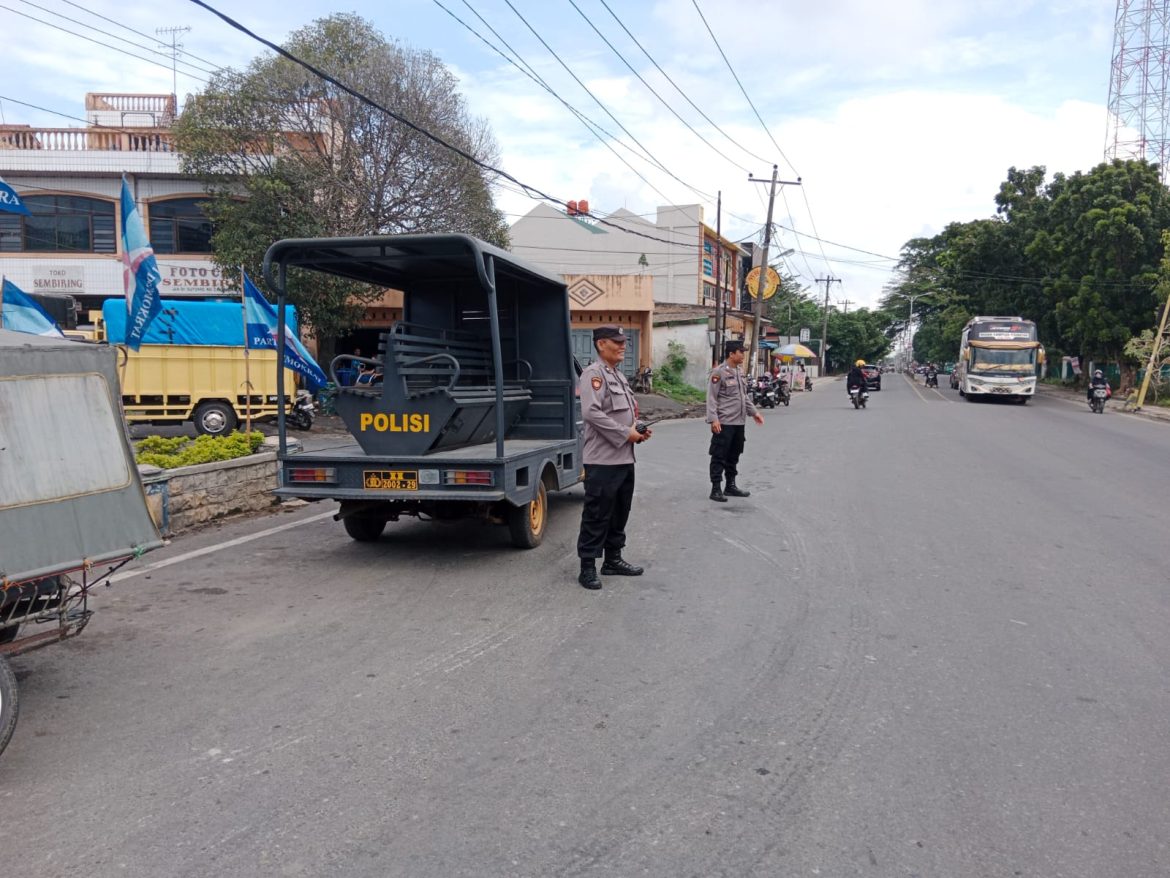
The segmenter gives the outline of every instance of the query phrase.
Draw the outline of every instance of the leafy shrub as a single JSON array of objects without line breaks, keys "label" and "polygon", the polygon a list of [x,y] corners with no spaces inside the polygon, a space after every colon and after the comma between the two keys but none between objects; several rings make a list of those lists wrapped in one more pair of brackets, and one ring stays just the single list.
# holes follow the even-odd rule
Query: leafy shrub
[{"label": "leafy shrub", "polygon": [[256,452],[265,438],[262,433],[254,431],[250,433],[234,432],[226,436],[201,435],[193,439],[186,437],[167,438],[158,436],[148,437],[135,443],[136,461],[141,464],[147,464],[165,468],[173,468],[211,462],[229,460],[247,456]]},{"label": "leafy shrub", "polygon": [[705,391],[685,383],[682,377],[687,365],[685,346],[676,341],[670,341],[668,345],[668,354],[659,368],[654,380],[656,391],[679,402],[688,403],[705,401]]}]

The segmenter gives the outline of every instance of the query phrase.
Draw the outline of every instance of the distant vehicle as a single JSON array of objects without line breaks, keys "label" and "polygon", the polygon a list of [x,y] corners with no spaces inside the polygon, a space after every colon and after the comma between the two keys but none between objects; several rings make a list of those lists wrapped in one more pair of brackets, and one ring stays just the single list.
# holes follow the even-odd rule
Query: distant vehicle
[{"label": "distant vehicle", "polygon": [[1010,399],[1024,404],[1034,396],[1036,387],[1036,365],[1043,360],[1043,349],[1039,341],[1035,322],[1016,316],[978,316],[971,319],[963,329],[958,367],[958,391],[969,400],[990,396]]},{"label": "distant vehicle", "polygon": [[862,372],[865,377],[867,389],[881,391],[881,370],[878,366],[867,364],[861,367]]}]

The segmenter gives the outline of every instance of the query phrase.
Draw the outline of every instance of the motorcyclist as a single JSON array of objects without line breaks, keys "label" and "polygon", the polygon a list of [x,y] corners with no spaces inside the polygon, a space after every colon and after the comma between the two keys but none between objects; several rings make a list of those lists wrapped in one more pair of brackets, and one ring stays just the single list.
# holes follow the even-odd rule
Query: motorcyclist
[{"label": "motorcyclist", "polygon": [[1091,401],[1093,397],[1093,390],[1097,388],[1105,387],[1107,399],[1111,394],[1111,389],[1107,379],[1104,376],[1102,370],[1098,369],[1094,371],[1089,383],[1087,390],[1087,398]]},{"label": "motorcyclist", "polygon": [[937,387],[937,370],[934,363],[928,364],[925,379],[926,386],[933,386]]},{"label": "motorcyclist", "polygon": [[846,382],[847,392],[856,387],[863,391],[866,389],[867,385],[865,376],[862,368],[865,364],[864,360],[858,359],[850,370],[847,375]]}]

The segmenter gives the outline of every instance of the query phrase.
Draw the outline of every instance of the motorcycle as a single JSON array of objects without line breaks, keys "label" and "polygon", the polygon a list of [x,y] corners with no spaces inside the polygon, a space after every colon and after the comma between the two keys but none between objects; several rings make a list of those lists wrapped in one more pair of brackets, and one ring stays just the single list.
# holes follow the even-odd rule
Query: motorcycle
[{"label": "motorcycle", "polygon": [[938,384],[937,373],[932,371],[926,373],[925,382],[925,386],[929,388],[936,388],[937,390]]},{"label": "motorcycle", "polygon": [[778,399],[783,405],[788,406],[791,400],[791,391],[789,386],[789,382],[785,379],[780,379],[778,386],[777,395]]},{"label": "motorcycle", "polygon": [[861,408],[865,408],[868,397],[868,391],[862,387],[850,387],[848,392],[852,403],[855,409]]},{"label": "motorcycle", "polygon": [[761,376],[755,380],[753,387],[753,404],[757,406],[769,408],[774,408],[777,401],[777,396],[775,387],[771,379],[765,376]]},{"label": "motorcycle", "polygon": [[805,379],[805,383],[804,390],[807,392],[811,392],[813,388],[813,383],[811,377],[806,375]]},{"label": "motorcycle", "polygon": [[311,429],[315,415],[315,409],[312,396],[307,390],[298,389],[295,400],[287,415],[287,421],[294,429],[307,430]]},{"label": "motorcycle", "polygon": [[1089,401],[1090,407],[1093,412],[1099,414],[1104,412],[1105,404],[1108,394],[1107,388],[1102,387],[1098,387],[1092,389],[1092,395]]}]

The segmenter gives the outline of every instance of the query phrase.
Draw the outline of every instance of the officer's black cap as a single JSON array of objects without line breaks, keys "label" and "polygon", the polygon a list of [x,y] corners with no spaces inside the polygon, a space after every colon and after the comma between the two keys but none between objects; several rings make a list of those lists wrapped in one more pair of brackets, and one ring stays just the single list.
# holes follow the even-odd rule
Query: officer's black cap
[{"label": "officer's black cap", "polygon": [[594,342],[604,339],[622,340],[623,342],[627,338],[621,327],[614,325],[603,325],[594,328],[592,335]]}]

